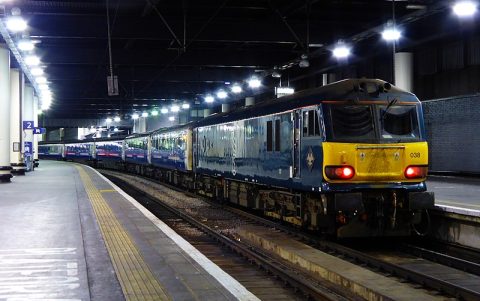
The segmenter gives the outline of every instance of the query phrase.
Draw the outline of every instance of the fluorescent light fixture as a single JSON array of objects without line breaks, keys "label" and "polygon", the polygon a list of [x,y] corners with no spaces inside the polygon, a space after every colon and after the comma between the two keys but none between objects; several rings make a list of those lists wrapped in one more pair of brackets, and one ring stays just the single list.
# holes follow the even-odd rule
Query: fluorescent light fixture
[{"label": "fluorescent light fixture", "polygon": [[32,51],[34,49],[34,45],[32,41],[28,39],[23,39],[19,41],[17,45],[20,50],[23,51]]},{"label": "fluorescent light fixture", "polygon": [[190,108],[190,104],[186,103],[183,103],[182,106],[183,109],[189,109]]},{"label": "fluorescent light fixture", "polygon": [[213,103],[215,99],[214,98],[213,96],[209,95],[205,97],[205,102],[209,103]]},{"label": "fluorescent light fixture", "polygon": [[349,48],[345,45],[342,43],[340,44],[338,44],[333,51],[333,55],[337,58],[339,58],[339,59],[348,57],[350,54],[350,48]]},{"label": "fluorescent light fixture", "polygon": [[115,122],[120,122],[121,120],[122,119],[118,116],[115,116],[114,119]]},{"label": "fluorescent light fixture", "polygon": [[149,116],[148,112],[142,112],[142,115],[141,116],[145,118]]},{"label": "fluorescent light fixture", "polygon": [[166,114],[170,111],[166,108],[162,108],[161,111],[162,114]]},{"label": "fluorescent light fixture", "polygon": [[152,109],[151,115],[154,116],[158,116],[158,111],[154,109],[153,111]]},{"label": "fluorescent light fixture", "polygon": [[19,32],[23,31],[27,29],[27,24],[25,20],[22,17],[18,16],[11,16],[13,17],[9,17],[6,23],[7,29],[11,31],[12,32]]},{"label": "fluorescent light fixture", "polygon": [[294,93],[295,92],[294,88],[288,87],[277,87],[276,90],[276,94],[278,95],[282,94],[282,96],[285,95],[289,95]]},{"label": "fluorescent light fixture", "polygon": [[395,41],[399,40],[401,36],[401,32],[397,30],[397,29],[393,27],[388,27],[390,28],[386,28],[382,33],[382,38],[387,41]]},{"label": "fluorescent light fixture", "polygon": [[46,101],[51,102],[52,98],[52,95],[50,94],[42,94],[41,97],[42,101]]},{"label": "fluorescent light fixture", "polygon": [[175,119],[175,117],[174,116],[170,116],[169,119],[169,121],[174,121]]},{"label": "fluorescent light fixture", "polygon": [[248,82],[249,87],[252,88],[259,88],[261,86],[261,82],[258,78],[254,77],[252,77]]},{"label": "fluorescent light fixture", "polygon": [[112,121],[112,119],[110,118],[106,118],[106,123],[111,123]]},{"label": "fluorescent light fixture", "polygon": [[41,77],[36,77],[35,81],[39,84],[46,84],[47,82],[47,81],[46,77],[40,76]]},{"label": "fluorescent light fixture", "polygon": [[178,112],[179,112],[180,108],[178,105],[173,105],[170,107],[170,111],[175,113]]},{"label": "fluorescent light fixture", "polygon": [[132,119],[135,120],[139,118],[139,114],[137,113],[133,113],[132,115]]},{"label": "fluorescent light fixture", "polygon": [[235,84],[231,87],[231,91],[236,94],[241,93],[242,91],[242,87],[240,85],[236,84]]},{"label": "fluorescent light fixture", "polygon": [[120,131],[119,130],[116,126],[113,131],[116,132]]},{"label": "fluorescent light fixture", "polygon": [[40,64],[40,60],[37,56],[33,55],[32,55],[25,57],[25,63],[29,66],[36,66]]},{"label": "fluorescent light fixture", "polygon": [[223,90],[221,90],[216,93],[218,94],[216,94],[219,99],[223,99],[227,98],[228,94]]},{"label": "fluorescent light fixture", "polygon": [[471,1],[458,1],[452,6],[453,11],[457,16],[462,17],[469,17],[473,16],[476,12],[477,8],[477,4],[475,2]]},{"label": "fluorescent light fixture", "polygon": [[41,91],[48,91],[49,89],[49,88],[48,84],[39,84],[38,86]]},{"label": "fluorescent light fixture", "polygon": [[39,76],[43,75],[44,72],[42,68],[36,67],[37,68],[32,68],[31,70],[31,74],[34,76]]}]

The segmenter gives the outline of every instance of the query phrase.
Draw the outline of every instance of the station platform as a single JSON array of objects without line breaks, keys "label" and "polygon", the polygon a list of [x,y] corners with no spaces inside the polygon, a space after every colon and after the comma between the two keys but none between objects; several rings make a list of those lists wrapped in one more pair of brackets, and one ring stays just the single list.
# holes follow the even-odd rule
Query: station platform
[{"label": "station platform", "polygon": [[480,217],[480,178],[449,176],[439,176],[436,175],[428,177],[427,184],[428,191],[431,191],[435,193],[435,204],[437,209],[442,211],[465,215],[471,216]]},{"label": "station platform", "polygon": [[257,298],[142,206],[97,172],[89,167],[72,163],[53,161],[42,161],[39,168],[25,176],[13,178],[11,183],[0,184],[0,300],[48,300],[53,301],[108,300],[258,300]]}]

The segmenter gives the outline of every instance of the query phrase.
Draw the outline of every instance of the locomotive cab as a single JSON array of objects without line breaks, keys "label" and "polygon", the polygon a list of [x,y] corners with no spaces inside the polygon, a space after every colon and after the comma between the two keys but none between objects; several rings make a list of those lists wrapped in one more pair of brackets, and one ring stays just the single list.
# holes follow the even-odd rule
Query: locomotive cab
[{"label": "locomotive cab", "polygon": [[428,168],[428,148],[425,135],[421,102],[412,94],[398,90],[394,92],[374,90],[375,93],[360,93],[355,90],[355,98],[335,101],[323,101],[320,107],[321,121],[324,132],[322,146],[323,159],[322,174],[322,189],[328,200],[330,214],[334,216],[338,237],[371,236],[385,236],[408,235],[413,227],[420,222],[421,210],[433,207],[434,203],[433,193],[426,192],[425,182]]}]

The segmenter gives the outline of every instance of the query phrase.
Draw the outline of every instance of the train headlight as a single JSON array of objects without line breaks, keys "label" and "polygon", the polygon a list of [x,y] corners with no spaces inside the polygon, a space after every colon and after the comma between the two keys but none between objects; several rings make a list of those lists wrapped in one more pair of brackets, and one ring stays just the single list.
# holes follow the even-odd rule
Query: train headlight
[{"label": "train headlight", "polygon": [[333,180],[342,179],[350,179],[354,177],[355,173],[355,171],[353,167],[349,166],[326,166],[325,169],[325,173],[328,178]]},{"label": "train headlight", "polygon": [[428,167],[426,166],[408,166],[405,170],[404,174],[407,179],[411,179],[424,178],[427,176]]}]

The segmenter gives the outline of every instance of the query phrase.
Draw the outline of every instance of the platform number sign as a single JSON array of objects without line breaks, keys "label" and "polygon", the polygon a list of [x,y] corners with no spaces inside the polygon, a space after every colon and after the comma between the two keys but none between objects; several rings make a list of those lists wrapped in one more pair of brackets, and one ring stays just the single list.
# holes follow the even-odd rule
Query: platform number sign
[{"label": "platform number sign", "polygon": [[34,128],[34,122],[32,121],[23,121],[23,129],[26,130],[33,130]]}]

